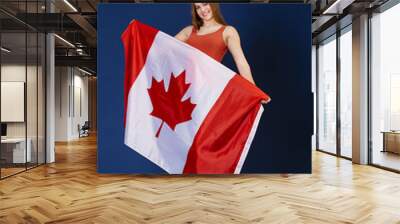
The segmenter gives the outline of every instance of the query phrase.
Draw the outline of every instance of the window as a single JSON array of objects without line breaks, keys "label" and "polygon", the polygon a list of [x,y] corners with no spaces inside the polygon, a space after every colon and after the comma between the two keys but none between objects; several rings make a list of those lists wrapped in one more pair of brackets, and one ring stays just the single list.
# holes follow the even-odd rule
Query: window
[{"label": "window", "polygon": [[335,36],[324,43],[319,45],[318,52],[318,103],[318,149],[332,153],[336,153],[336,105],[336,79],[337,75],[336,70],[336,41]]},{"label": "window", "polygon": [[345,157],[352,158],[352,37],[351,26],[350,26],[343,31],[340,37],[340,154]]},{"label": "window", "polygon": [[400,32],[398,25],[400,18],[400,6],[399,4],[381,13],[373,15],[371,19],[371,79],[371,109],[370,113],[371,119],[371,131],[372,148],[371,155],[373,164],[393,169],[400,170],[400,82],[400,65],[399,61],[400,43]]}]

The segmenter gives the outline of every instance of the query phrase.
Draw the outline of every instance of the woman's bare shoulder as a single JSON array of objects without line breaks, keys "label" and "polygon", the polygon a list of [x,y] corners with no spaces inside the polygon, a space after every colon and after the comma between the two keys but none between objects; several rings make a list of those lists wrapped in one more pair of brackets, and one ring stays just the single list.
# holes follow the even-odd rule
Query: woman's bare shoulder
[{"label": "woman's bare shoulder", "polygon": [[232,26],[226,26],[226,27],[223,32],[223,37],[225,44],[228,44],[229,40],[232,39],[238,39],[240,38],[238,33],[236,29]]},{"label": "woman's bare shoulder", "polygon": [[238,35],[238,33],[236,29],[237,28],[235,28],[232,26],[228,26],[230,25],[226,26],[225,30],[223,31],[229,36],[234,35]]},{"label": "woman's bare shoulder", "polygon": [[179,33],[175,35],[176,38],[182,41],[186,41],[189,37],[192,31],[193,27],[192,25],[190,26],[188,26],[182,29]]},{"label": "woman's bare shoulder", "polygon": [[190,26],[185,26],[187,27],[183,28],[181,32],[182,32],[186,34],[190,34],[192,32],[193,26],[194,25],[188,25]]}]

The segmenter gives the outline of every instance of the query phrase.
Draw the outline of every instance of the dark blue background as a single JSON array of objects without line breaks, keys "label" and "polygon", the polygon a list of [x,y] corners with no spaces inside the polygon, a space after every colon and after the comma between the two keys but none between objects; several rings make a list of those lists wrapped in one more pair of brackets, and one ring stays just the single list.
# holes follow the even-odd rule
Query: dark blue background
[{"label": "dark blue background", "polygon": [[[311,173],[311,140],[313,121],[313,108],[311,86],[311,10],[309,5],[299,4],[243,4],[221,4],[221,10],[227,23],[233,26],[238,30],[245,55],[251,67],[256,84],[271,96],[272,100],[265,108],[260,124],[241,173],[275,173],[279,172],[296,173]],[[136,19],[173,36],[186,26],[191,24],[190,4],[101,4],[98,9],[98,173],[160,173],[164,171],[131,149],[124,145],[124,133],[123,120],[124,106],[123,102],[124,64],[123,46],[119,37],[132,19]],[[223,62],[227,66],[233,70],[238,71],[231,57],[228,53]]]}]

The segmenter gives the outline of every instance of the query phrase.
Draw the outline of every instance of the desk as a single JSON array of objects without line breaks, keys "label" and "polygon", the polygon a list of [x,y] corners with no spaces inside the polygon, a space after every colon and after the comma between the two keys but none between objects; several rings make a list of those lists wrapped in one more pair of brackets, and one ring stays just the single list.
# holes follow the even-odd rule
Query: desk
[{"label": "desk", "polygon": [[400,154],[400,132],[389,131],[387,132],[382,132],[383,134],[383,152],[390,152]]},{"label": "desk", "polygon": [[[31,162],[31,140],[29,137],[25,142],[25,138],[7,138],[5,139],[1,139],[2,151],[1,153],[3,158],[6,160],[6,163],[20,163]],[[26,153],[25,151],[25,147],[26,141],[28,143],[26,149]]]}]

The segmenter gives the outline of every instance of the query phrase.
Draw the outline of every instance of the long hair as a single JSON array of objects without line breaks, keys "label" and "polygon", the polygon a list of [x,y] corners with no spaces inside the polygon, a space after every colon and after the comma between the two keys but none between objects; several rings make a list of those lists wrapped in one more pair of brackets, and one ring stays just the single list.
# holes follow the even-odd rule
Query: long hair
[{"label": "long hair", "polygon": [[[210,6],[213,16],[213,17],[215,20],[217,22],[223,25],[227,25],[220,11],[219,3],[208,3]],[[203,23],[202,19],[199,16],[196,11],[195,5],[196,4],[192,3],[192,25],[196,28],[194,29],[199,30]]]}]

